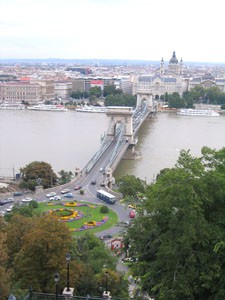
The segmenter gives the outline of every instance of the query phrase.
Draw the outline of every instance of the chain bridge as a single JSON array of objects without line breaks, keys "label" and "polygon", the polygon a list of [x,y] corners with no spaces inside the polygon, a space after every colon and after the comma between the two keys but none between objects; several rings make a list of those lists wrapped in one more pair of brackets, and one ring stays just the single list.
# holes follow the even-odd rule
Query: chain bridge
[{"label": "chain bridge", "polygon": [[109,120],[109,126],[102,139],[100,148],[85,166],[82,171],[78,170],[77,176],[79,172],[83,174],[89,174],[93,168],[96,170],[96,164],[103,175],[100,185],[111,187],[113,182],[113,178],[112,175],[117,166],[126,153],[129,153],[129,156],[135,158],[135,146],[137,142],[137,132],[147,117],[156,111],[156,105],[151,94],[144,90],[140,90],[137,94],[137,105],[135,110],[131,107],[118,107],[114,106],[108,107],[107,115]]}]

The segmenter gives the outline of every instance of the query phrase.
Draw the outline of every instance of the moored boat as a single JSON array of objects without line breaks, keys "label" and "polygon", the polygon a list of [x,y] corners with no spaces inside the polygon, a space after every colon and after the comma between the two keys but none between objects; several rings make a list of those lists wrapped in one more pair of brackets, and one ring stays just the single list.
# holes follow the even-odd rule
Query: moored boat
[{"label": "moored boat", "polygon": [[28,110],[43,111],[55,111],[64,112],[69,110],[62,105],[54,105],[40,104],[36,104],[38,105],[28,106],[27,108]]},{"label": "moored boat", "polygon": [[74,109],[78,112],[82,112],[97,113],[103,113],[107,112],[108,108],[107,107],[95,106],[89,106],[85,105],[85,106]]},{"label": "moored boat", "polygon": [[217,117],[221,115],[216,111],[211,109],[210,109],[181,109],[177,111],[178,116],[179,115],[190,116],[204,116]]},{"label": "moored boat", "polygon": [[25,105],[16,103],[4,103],[0,104],[0,109],[3,110],[21,110],[25,109]]}]

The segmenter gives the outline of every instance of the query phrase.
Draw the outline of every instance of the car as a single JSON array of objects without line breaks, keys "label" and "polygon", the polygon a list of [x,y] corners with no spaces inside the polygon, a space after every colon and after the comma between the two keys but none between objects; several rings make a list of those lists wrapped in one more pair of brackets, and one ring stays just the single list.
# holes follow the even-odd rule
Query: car
[{"label": "car", "polygon": [[70,189],[65,189],[61,191],[61,194],[65,194],[70,192]]},{"label": "car", "polygon": [[101,240],[109,239],[112,238],[112,234],[107,233],[109,234],[106,233],[101,236],[100,237]]},{"label": "car", "polygon": [[12,198],[8,198],[4,200],[6,204],[7,203],[11,203],[14,202],[14,199]]},{"label": "car", "polygon": [[98,170],[101,172],[103,172],[103,168],[102,167]]},{"label": "car", "polygon": [[69,198],[73,198],[75,196],[71,193],[66,193],[65,195],[64,193],[64,197]]},{"label": "car", "polygon": [[47,194],[46,195],[47,199],[48,198],[56,196],[56,192],[51,192]]},{"label": "car", "polygon": [[95,185],[96,184],[96,180],[94,178],[91,182],[92,185]]},{"label": "car", "polygon": [[31,197],[27,197],[21,200],[23,203],[28,203],[32,201],[33,199]]},{"label": "car", "polygon": [[18,191],[16,192],[14,192],[13,195],[16,196],[22,196],[24,194],[22,192]]},{"label": "car", "polygon": [[57,201],[61,200],[61,196],[57,195],[55,197],[54,195],[54,200]]},{"label": "car", "polygon": [[6,212],[11,212],[13,208],[13,205],[9,206],[6,210]]},{"label": "car", "polygon": [[74,190],[80,190],[82,187],[79,185],[75,187]]},{"label": "car", "polygon": [[6,200],[0,200],[0,204],[1,206],[7,204]]},{"label": "car", "polygon": [[128,208],[134,209],[135,211],[136,207],[136,204],[130,204],[129,203]]}]

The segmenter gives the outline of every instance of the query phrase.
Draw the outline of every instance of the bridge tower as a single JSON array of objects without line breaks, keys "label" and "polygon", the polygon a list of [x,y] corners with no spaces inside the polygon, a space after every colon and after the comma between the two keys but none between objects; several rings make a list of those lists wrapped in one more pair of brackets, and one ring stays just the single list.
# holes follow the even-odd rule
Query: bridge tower
[{"label": "bridge tower", "polygon": [[137,108],[141,106],[143,101],[147,101],[148,110],[151,112],[151,111],[155,111],[155,104],[153,100],[153,93],[152,93],[150,85],[145,83],[143,84],[141,83],[140,82],[136,91],[137,97],[137,104],[136,106]]},{"label": "bridge tower", "polygon": [[124,129],[124,136],[130,144],[131,143],[133,142],[133,131],[132,118],[133,112],[132,107],[118,107],[110,106],[112,107],[108,107],[107,115],[110,119],[110,124],[108,128],[107,135],[109,137],[115,137],[117,128],[119,125],[123,125]]}]

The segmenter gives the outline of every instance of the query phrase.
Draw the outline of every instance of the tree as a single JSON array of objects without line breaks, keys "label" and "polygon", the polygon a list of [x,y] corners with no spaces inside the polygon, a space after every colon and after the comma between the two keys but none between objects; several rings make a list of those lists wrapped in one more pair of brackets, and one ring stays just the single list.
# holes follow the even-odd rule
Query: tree
[{"label": "tree", "polygon": [[135,107],[136,105],[136,96],[134,96],[126,94],[120,94],[116,95],[110,95],[106,96],[105,101],[105,105],[108,106],[122,106]]},{"label": "tree", "polygon": [[48,188],[56,184],[57,180],[57,176],[54,172],[50,164],[49,164],[45,162],[35,161],[31,163],[20,169],[20,171],[22,175],[22,181],[20,185],[23,188],[34,190],[36,186],[41,184],[44,188]]},{"label": "tree", "polygon": [[140,277],[142,291],[146,291],[156,299],[219,299],[223,299],[225,295],[225,289],[224,285],[225,273],[223,266],[225,262],[224,246],[225,242],[224,221],[225,209],[224,201],[225,197],[225,148],[218,151],[203,147],[201,158],[196,158],[191,156],[189,151],[181,151],[177,164],[174,168],[166,169],[158,176],[155,184],[151,184],[147,189],[147,200],[145,205],[146,215],[136,220],[134,225],[129,230],[128,235],[132,250],[138,257],[138,261],[134,266],[134,273]]},{"label": "tree", "polygon": [[[29,220],[31,226],[27,227],[25,231],[21,232],[21,242],[17,248],[17,254],[13,256],[13,282],[19,283],[20,287],[25,289],[31,285],[35,291],[44,292],[54,292],[54,282],[53,277],[56,272],[60,273],[62,278],[66,268],[65,263],[65,257],[72,244],[72,238],[66,225],[60,222],[53,217],[48,216],[48,217],[43,216],[38,218],[34,218]],[[8,234],[14,234],[8,231]],[[63,282],[66,282],[65,277]]]},{"label": "tree", "polygon": [[104,87],[104,89],[103,93],[104,97],[108,96],[109,95],[114,95],[121,94],[123,93],[121,89],[117,89],[115,85],[108,85]]},{"label": "tree", "polygon": [[180,95],[176,92],[172,93],[174,94],[168,95],[168,103],[170,108],[181,108],[185,106],[184,99],[180,97]]},{"label": "tree", "polygon": [[94,97],[99,98],[102,94],[102,92],[101,87],[97,86],[93,86],[95,87],[91,87],[89,91],[90,96],[96,96]]},{"label": "tree", "polygon": [[62,170],[59,172],[58,172],[60,176],[59,180],[59,184],[62,184],[60,185],[67,183],[71,181],[74,176],[72,172],[73,171],[66,172],[68,171]]},{"label": "tree", "polygon": [[132,197],[137,198],[139,193],[144,193],[145,191],[145,182],[138,178],[133,175],[127,175],[118,179],[116,182],[119,188],[119,192],[121,192],[122,193],[124,197]]},{"label": "tree", "polygon": [[1,251],[0,260],[0,279],[1,277],[0,284],[0,298],[2,299],[6,299],[6,298],[9,294],[10,282],[10,278],[9,273],[7,270],[7,262],[8,256],[6,242],[7,238],[7,234],[6,234],[4,222],[2,217],[0,217],[0,247]]}]

